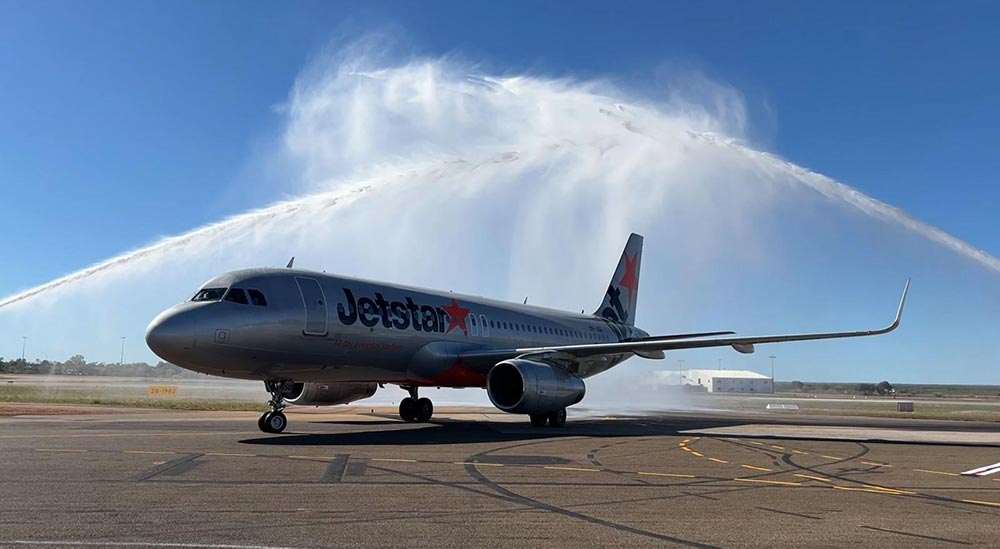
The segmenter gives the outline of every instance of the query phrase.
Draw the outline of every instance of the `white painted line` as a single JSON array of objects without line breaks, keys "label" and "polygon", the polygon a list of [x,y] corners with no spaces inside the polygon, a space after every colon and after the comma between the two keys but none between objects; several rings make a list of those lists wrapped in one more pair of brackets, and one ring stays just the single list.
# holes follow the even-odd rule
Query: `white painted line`
[{"label": "white painted line", "polygon": [[996,463],[994,464],[985,466],[977,468],[967,471],[960,473],[963,475],[981,476],[985,476],[999,472],[1000,472],[1000,463]]}]

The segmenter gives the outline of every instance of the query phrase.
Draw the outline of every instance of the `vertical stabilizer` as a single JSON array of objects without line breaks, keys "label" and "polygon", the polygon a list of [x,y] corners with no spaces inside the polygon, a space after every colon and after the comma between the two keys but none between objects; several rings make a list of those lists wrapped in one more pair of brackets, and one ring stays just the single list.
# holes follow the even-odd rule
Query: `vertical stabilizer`
[{"label": "vertical stabilizer", "polygon": [[607,290],[604,300],[595,314],[603,317],[614,322],[619,322],[629,325],[634,325],[639,283],[639,277],[643,239],[641,235],[632,233],[629,238]]}]

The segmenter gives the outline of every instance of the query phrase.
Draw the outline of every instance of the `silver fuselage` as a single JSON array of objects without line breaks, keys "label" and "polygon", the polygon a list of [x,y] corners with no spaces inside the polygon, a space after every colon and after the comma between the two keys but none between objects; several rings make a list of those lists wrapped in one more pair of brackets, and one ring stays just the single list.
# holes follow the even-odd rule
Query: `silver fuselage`
[{"label": "silver fuselage", "polygon": [[[615,342],[648,336],[645,331],[597,317],[453,293],[363,280],[296,269],[250,269],[224,274],[206,283],[203,288],[256,290],[266,298],[267,306],[218,300],[182,303],[156,316],[147,330],[147,343],[157,355],[181,367],[208,374],[244,379],[269,380],[371,382],[418,386],[485,387],[487,374],[481,369],[469,369],[457,355],[473,349],[501,349]],[[580,359],[575,374],[585,378],[601,372],[632,356],[628,353]]]}]

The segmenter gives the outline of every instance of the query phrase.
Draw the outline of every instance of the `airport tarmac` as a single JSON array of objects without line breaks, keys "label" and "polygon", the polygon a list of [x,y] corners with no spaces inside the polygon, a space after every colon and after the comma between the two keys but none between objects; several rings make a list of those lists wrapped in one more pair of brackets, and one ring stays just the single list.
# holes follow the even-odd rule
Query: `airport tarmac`
[{"label": "airport tarmac", "polygon": [[634,417],[581,417],[572,415],[565,429],[534,428],[521,418],[486,409],[442,408],[428,424],[403,424],[389,408],[308,409],[289,413],[289,431],[277,436],[258,432],[255,413],[141,410],[0,404],[0,546],[310,547],[336,545],[534,546],[543,545],[839,546],[858,543],[879,545],[995,545],[1000,537],[1000,475],[967,476],[960,473],[1000,462],[1000,428],[996,424],[761,415],[663,413]]}]

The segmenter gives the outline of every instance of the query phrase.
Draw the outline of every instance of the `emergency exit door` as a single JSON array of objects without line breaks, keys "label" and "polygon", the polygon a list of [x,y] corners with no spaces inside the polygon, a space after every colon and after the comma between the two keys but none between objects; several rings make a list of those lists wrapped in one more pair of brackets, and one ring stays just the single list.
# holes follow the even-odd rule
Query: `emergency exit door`
[{"label": "emergency exit door", "polygon": [[295,277],[305,308],[305,321],[303,334],[313,336],[325,336],[327,332],[327,306],[324,293],[316,279],[303,277]]}]

